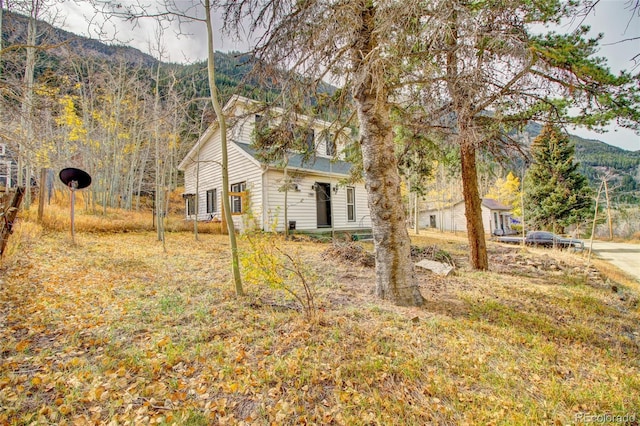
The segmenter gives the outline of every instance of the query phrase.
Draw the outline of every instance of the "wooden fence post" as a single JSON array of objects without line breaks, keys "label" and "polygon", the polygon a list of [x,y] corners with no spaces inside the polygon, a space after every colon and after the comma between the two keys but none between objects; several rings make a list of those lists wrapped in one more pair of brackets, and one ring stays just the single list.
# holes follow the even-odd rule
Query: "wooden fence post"
[{"label": "wooden fence post", "polygon": [[3,254],[13,227],[14,221],[23,198],[24,192],[25,191],[24,187],[17,187],[8,204],[4,205],[0,214],[0,257]]},{"label": "wooden fence post", "polygon": [[44,211],[45,198],[47,190],[46,182],[48,169],[46,168],[42,168],[40,174],[38,206],[38,211],[37,222],[42,223]]}]

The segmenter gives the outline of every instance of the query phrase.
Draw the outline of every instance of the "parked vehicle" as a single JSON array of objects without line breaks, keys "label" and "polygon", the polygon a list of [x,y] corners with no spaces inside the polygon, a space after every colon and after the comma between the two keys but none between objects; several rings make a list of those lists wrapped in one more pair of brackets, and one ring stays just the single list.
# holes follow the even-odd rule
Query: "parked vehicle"
[{"label": "parked vehicle", "polygon": [[[524,239],[524,244],[531,246],[554,247],[565,249],[572,248],[576,250],[581,250],[584,248],[584,244],[582,240],[562,237],[550,232],[544,231],[529,231]],[[497,237],[495,241],[506,243],[517,244],[521,244],[523,240],[522,237]]]}]

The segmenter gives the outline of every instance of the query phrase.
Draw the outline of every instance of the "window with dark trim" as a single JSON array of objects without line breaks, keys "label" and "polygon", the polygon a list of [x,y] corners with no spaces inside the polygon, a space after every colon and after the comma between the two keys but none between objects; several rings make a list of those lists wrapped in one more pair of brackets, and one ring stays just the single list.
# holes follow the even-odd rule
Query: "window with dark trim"
[{"label": "window with dark trim", "polygon": [[209,213],[216,213],[217,211],[217,189],[211,189],[206,192],[206,212]]},{"label": "window with dark trim", "polygon": [[188,215],[190,216],[195,215],[196,210],[195,209],[195,195],[191,194],[189,194],[189,195],[185,197],[187,214]]},{"label": "window with dark trim", "polygon": [[[231,212],[238,214],[243,212],[242,200],[242,196],[236,195],[231,195]],[[241,182],[237,183],[231,185],[230,192],[234,193],[238,193],[246,191],[246,182]]]},{"label": "window with dark trim", "polygon": [[314,152],[315,150],[315,134],[314,129],[307,129],[305,132],[305,144],[307,148],[308,152]]},{"label": "window with dark trim", "polygon": [[348,187],[346,188],[347,200],[347,221],[352,222],[356,220],[355,203],[355,188],[353,187]]},{"label": "window with dark trim", "polygon": [[11,162],[9,161],[0,161],[0,186],[4,187],[9,186],[10,188],[11,184],[10,178],[11,176]]},{"label": "window with dark trim", "polygon": [[325,136],[325,153],[326,155],[331,157],[335,156],[336,152],[336,147],[335,142],[333,137],[334,136],[329,133],[328,132]]}]

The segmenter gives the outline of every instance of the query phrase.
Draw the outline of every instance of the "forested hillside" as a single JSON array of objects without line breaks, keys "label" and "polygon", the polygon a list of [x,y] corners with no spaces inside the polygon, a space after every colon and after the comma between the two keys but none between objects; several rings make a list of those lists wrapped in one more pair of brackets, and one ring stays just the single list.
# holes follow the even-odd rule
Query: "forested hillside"
[{"label": "forested hillside", "polygon": [[[44,166],[54,170],[70,166],[86,168],[95,178],[92,190],[100,205],[136,208],[136,195],[151,192],[160,181],[163,187],[174,187],[180,183],[175,167],[200,133],[214,118],[208,104],[208,87],[205,62],[186,65],[160,62],[151,56],[131,47],[107,44],[75,35],[39,21],[35,53],[33,93],[29,96],[24,82],[27,45],[27,18],[14,13],[4,12],[0,86],[2,93],[0,111],[1,121],[0,136],[9,153],[31,173],[31,180],[37,179],[37,170]],[[640,152],[628,152],[594,140],[576,138],[576,158],[593,186],[597,186],[603,176],[609,176],[617,193],[616,201],[638,203],[640,183]],[[256,99],[268,98],[272,93],[260,86],[256,80],[246,80],[253,64],[250,57],[242,54],[216,52],[216,81],[224,102],[233,92]],[[532,123],[526,128],[532,139],[539,133],[540,125]],[[24,119],[29,109],[31,120]]]},{"label": "forested hillside", "polygon": [[576,137],[576,158],[581,162],[581,172],[588,177],[592,184],[596,184],[605,177],[610,176],[613,181],[619,201],[630,203],[640,203],[640,151],[629,152],[596,140],[589,140]]},{"label": "forested hillside", "polygon": [[[13,162],[13,181],[36,181],[39,177],[38,170],[45,167],[55,170],[71,166],[86,169],[95,178],[91,190],[93,203],[106,207],[137,208],[138,194],[153,192],[158,184],[166,188],[175,188],[180,182],[175,167],[198,136],[212,121],[205,61],[187,65],[160,62],[134,48],[106,44],[74,35],[38,21],[36,47],[32,48],[33,84],[24,83],[29,67],[28,52],[32,44],[27,40],[27,18],[4,11],[0,85],[2,92],[0,108],[0,138]],[[252,65],[246,55],[218,52],[215,57],[217,72],[216,81],[224,103],[234,92],[257,99],[269,94],[256,86],[242,82]]]},{"label": "forested hillside", "polygon": [[[579,169],[589,180],[591,186],[597,188],[603,179],[607,178],[615,194],[616,202],[636,204],[640,203],[640,151],[628,151],[605,143],[599,140],[587,139],[572,135],[571,139],[575,145],[575,159],[580,165]],[[537,123],[530,123],[526,129],[531,141],[540,133],[542,126]]]}]

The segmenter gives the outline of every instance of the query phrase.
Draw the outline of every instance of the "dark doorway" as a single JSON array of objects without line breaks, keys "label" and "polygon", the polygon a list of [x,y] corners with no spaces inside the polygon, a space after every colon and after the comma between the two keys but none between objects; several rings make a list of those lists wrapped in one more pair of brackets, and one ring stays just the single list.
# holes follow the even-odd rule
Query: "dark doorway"
[{"label": "dark doorway", "polygon": [[317,224],[318,228],[326,228],[332,226],[331,207],[331,198],[330,183],[320,183],[316,182],[315,185],[316,196],[317,212]]}]

